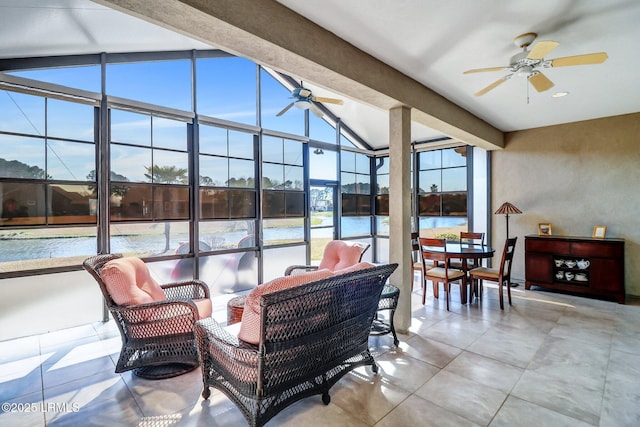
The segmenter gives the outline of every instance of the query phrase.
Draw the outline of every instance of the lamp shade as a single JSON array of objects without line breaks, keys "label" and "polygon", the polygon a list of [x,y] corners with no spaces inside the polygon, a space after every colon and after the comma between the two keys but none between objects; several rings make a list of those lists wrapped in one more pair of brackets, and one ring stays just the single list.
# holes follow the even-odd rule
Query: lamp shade
[{"label": "lamp shade", "polygon": [[504,202],[496,211],[495,214],[521,214],[522,212],[516,207],[512,204],[508,202]]}]

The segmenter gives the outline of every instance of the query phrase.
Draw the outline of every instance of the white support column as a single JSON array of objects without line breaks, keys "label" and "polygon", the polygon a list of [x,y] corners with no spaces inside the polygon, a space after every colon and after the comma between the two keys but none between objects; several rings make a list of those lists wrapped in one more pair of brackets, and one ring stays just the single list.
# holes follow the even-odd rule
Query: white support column
[{"label": "white support column", "polygon": [[389,194],[389,219],[390,223],[389,250],[389,259],[391,263],[399,263],[398,268],[391,277],[390,283],[400,288],[400,297],[394,321],[397,332],[406,333],[411,323],[411,295],[413,274],[411,260],[411,246],[410,242],[411,222],[411,109],[403,106],[393,108],[389,112],[390,127],[389,142],[390,175]]}]

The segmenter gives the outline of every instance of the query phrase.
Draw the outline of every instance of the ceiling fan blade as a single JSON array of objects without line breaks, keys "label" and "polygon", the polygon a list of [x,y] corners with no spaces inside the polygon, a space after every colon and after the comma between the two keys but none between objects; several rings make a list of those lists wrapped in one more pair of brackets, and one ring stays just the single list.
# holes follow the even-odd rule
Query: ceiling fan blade
[{"label": "ceiling fan blade", "polygon": [[543,59],[545,56],[559,45],[559,43],[554,41],[541,41],[535,44],[527,56],[528,59],[532,59],[536,60],[539,59]]},{"label": "ceiling fan blade", "polygon": [[587,54],[567,57],[558,58],[551,60],[551,67],[571,66],[580,65],[599,64],[604,62],[609,56],[604,52],[600,52],[598,53]]},{"label": "ceiling fan blade", "polygon": [[317,97],[313,97],[313,100],[317,102],[331,103],[341,105],[343,104],[343,100],[333,98]]},{"label": "ceiling fan blade", "polygon": [[292,102],[279,112],[276,116],[280,116],[282,115],[291,108],[294,104],[293,102]]},{"label": "ceiling fan blade", "polygon": [[478,92],[475,93],[474,96],[481,96],[505,82],[508,78],[509,77],[505,76],[486,87]]},{"label": "ceiling fan blade", "polygon": [[309,108],[313,114],[319,118],[323,118],[323,114],[321,110],[312,102],[311,101]]},{"label": "ceiling fan blade", "polygon": [[500,67],[494,67],[477,69],[473,69],[465,71],[462,73],[465,74],[475,73],[482,72],[501,71],[508,69],[510,68],[506,66],[502,66]]},{"label": "ceiling fan blade", "polygon": [[530,82],[538,92],[542,92],[547,90],[554,86],[554,83],[545,76],[545,75],[538,71],[536,71],[530,76],[528,78]]}]

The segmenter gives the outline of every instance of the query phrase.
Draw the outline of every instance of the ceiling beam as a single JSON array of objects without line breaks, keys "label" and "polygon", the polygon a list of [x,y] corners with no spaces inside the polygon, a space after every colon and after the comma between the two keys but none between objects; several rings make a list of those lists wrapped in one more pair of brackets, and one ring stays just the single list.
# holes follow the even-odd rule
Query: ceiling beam
[{"label": "ceiling beam", "polygon": [[412,120],[466,143],[490,150],[504,148],[504,133],[416,81],[273,0],[164,0],[160,3],[146,0],[97,0],[97,2],[183,34],[239,56],[246,57],[258,63],[323,87],[369,105],[386,110],[400,106],[412,107]]}]

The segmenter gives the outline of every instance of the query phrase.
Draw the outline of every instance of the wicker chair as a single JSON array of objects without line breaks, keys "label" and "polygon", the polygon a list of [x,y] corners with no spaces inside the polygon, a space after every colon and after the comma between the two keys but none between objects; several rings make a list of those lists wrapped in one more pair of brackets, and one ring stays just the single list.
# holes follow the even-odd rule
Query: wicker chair
[{"label": "wicker chair", "polygon": [[332,240],[325,246],[322,259],[319,265],[293,265],[288,267],[285,271],[285,275],[289,275],[326,268],[332,271],[351,266],[361,262],[363,256],[370,246],[370,244],[339,240]]},{"label": "wicker chair", "polygon": [[115,371],[117,373],[133,370],[137,376],[149,379],[159,379],[172,377],[191,371],[199,366],[196,342],[192,326],[200,316],[195,301],[209,300],[209,289],[203,282],[196,280],[181,281],[160,286],[166,296],[166,300],[136,305],[119,305],[115,303],[101,274],[106,263],[114,259],[122,258],[122,254],[106,254],[87,258],[82,265],[97,281],[102,292],[106,305],[119,328],[122,339],[122,347]]},{"label": "wicker chair", "polygon": [[211,318],[197,321],[195,327],[202,367],[204,388],[202,395],[205,400],[210,396],[210,387],[217,388],[227,395],[241,411],[251,426],[262,426],[282,410],[300,399],[321,393],[323,404],[330,404],[329,389],[343,376],[358,366],[371,365],[374,373],[379,370],[368,348],[368,337],[384,284],[398,264],[389,264],[328,277],[309,283],[262,295],[260,301],[260,337],[258,345],[248,344],[230,334]]}]

